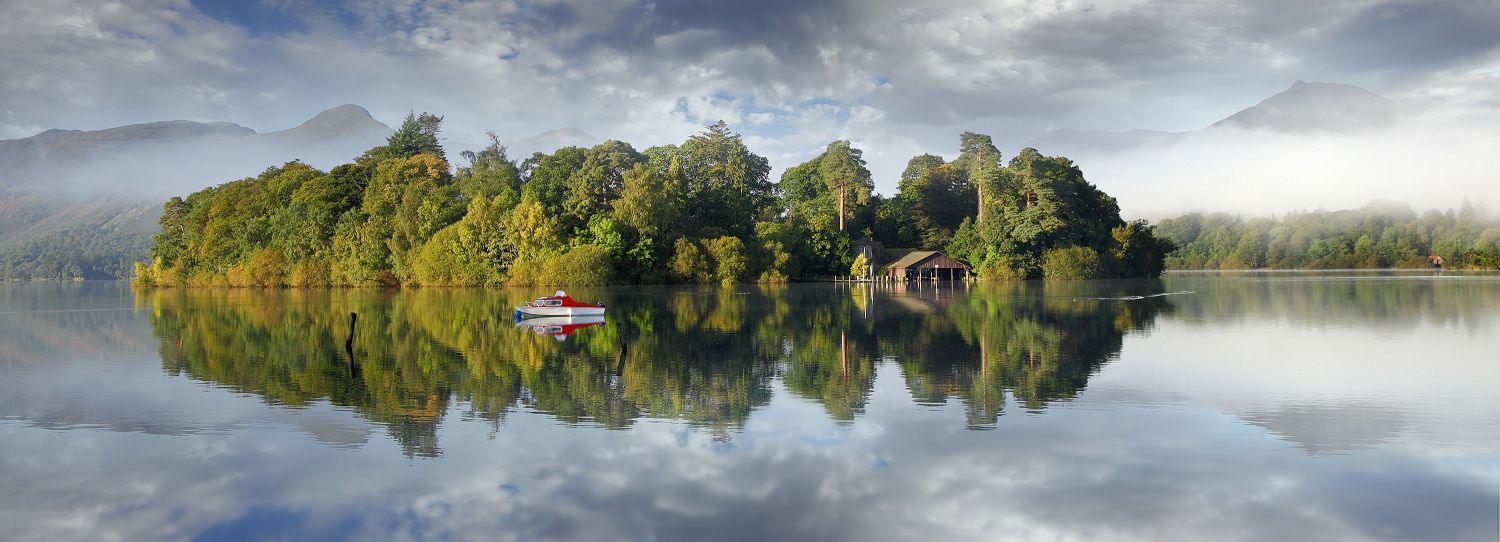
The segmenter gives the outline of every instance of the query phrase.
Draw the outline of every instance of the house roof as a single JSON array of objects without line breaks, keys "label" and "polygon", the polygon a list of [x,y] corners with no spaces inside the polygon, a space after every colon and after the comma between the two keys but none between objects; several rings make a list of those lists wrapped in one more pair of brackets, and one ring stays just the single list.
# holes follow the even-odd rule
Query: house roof
[{"label": "house roof", "polygon": [[[936,256],[945,256],[939,251],[913,251],[884,267],[886,269],[895,269],[916,267],[920,264]],[[963,265],[961,261],[957,263]]]},{"label": "house roof", "polygon": [[937,251],[912,251],[899,259],[887,265],[886,268],[905,268],[910,267],[928,258],[937,253]]}]

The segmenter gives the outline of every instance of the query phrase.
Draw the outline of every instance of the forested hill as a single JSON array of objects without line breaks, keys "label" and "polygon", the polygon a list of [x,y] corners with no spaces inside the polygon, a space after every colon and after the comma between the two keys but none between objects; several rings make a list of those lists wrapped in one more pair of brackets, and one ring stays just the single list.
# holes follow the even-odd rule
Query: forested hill
[{"label": "forested hill", "polygon": [[1190,214],[1162,221],[1156,231],[1180,247],[1166,259],[1170,269],[1313,269],[1415,267],[1430,267],[1429,256],[1440,256],[1448,267],[1479,269],[1500,269],[1500,218],[1486,214],[1465,200],[1458,210],[1415,212],[1404,204],[1377,201],[1357,210],[1296,212],[1279,217],[1246,219],[1224,213]]},{"label": "forested hill", "polygon": [[857,241],[868,236],[887,247],[945,249],[986,276],[1025,278],[1079,278],[1158,275],[1170,245],[1154,236],[1145,222],[1125,223],[1114,199],[1090,184],[1073,162],[1025,148],[1006,165],[987,135],[964,133],[954,162],[927,154],[911,159],[895,197],[876,196],[861,151],[845,141],[832,142],[817,158],[786,170],[778,183],[770,180],[768,160],[752,152],[721,121],[680,143],[639,150],[621,141],[607,141],[589,148],[570,147],[513,161],[492,134],[489,147],[460,155],[464,165],[453,169],[438,139],[441,117],[411,114],[383,145],[325,172],[295,160],[261,173],[166,202],[149,262],[135,268],[139,285],[243,285],[247,286],[564,284],[779,281],[850,274]]},{"label": "forested hill", "polygon": [[150,195],[155,199],[178,190],[202,187],[206,180],[248,174],[262,170],[269,162],[295,157],[314,164],[336,164],[386,139],[392,129],[371,117],[368,111],[356,105],[344,105],[325,110],[294,128],[264,133],[229,122],[160,121],[94,130],[48,130],[26,138],[0,140],[0,170],[7,172],[0,179],[0,190],[12,192],[31,190],[46,195]]},{"label": "forested hill", "polygon": [[141,199],[104,196],[82,199],[30,193],[0,193],[0,279],[125,279],[131,276],[133,263],[147,258],[152,237],[158,230],[159,204]]},{"label": "forested hill", "polygon": [[343,105],[323,111],[294,128],[266,133],[228,122],[159,121],[93,130],[51,129],[23,139],[0,139],[0,217],[0,279],[122,279],[130,277],[133,263],[147,258],[152,236],[157,232],[162,198],[172,193],[263,170],[269,163],[295,156],[313,163],[336,164],[386,139],[392,130],[357,105]]}]

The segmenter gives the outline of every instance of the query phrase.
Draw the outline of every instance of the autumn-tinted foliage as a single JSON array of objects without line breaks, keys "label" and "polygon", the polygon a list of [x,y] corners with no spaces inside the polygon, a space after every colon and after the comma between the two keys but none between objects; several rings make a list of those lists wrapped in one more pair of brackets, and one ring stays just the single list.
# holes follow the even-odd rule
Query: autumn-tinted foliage
[{"label": "autumn-tinted foliage", "polygon": [[514,161],[492,133],[488,148],[460,154],[467,164],[453,169],[438,141],[442,117],[410,114],[385,144],[325,173],[295,160],[259,174],[167,201],[149,262],[136,265],[136,281],[143,285],[338,286],[580,285],[619,282],[774,282],[850,273],[856,240],[872,236],[890,246],[949,246],[956,256],[979,266],[981,276],[1011,278],[1040,276],[1042,251],[1074,246],[1096,251],[1108,275],[1143,276],[1159,273],[1161,248],[1143,223],[1124,233],[1114,200],[1088,184],[1067,159],[1043,157],[1030,148],[1004,169],[987,135],[964,133],[962,154],[951,164],[928,154],[913,160],[894,199],[876,196],[861,151],[847,141],[834,141],[818,157],[784,172],[778,185],[769,179],[770,165],[719,121],[680,144],[637,150],[623,141],[608,141],[590,148],[568,147]]}]

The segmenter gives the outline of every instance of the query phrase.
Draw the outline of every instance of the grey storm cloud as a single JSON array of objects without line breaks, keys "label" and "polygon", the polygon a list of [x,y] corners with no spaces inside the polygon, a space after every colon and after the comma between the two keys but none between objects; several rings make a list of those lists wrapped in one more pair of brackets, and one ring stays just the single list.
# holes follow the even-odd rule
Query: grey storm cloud
[{"label": "grey storm cloud", "polygon": [[7,17],[0,18],[0,137],[23,137],[48,128],[95,128],[165,119],[227,120],[265,131],[290,127],[327,106],[357,102],[390,124],[410,110],[444,113],[449,141],[456,146],[482,141],[486,129],[510,140],[569,125],[643,146],[679,141],[713,120],[726,120],[779,169],[811,156],[833,139],[850,139],[865,149],[881,191],[889,192],[905,159],[922,152],[953,153],[958,130],[990,131],[1007,153],[1043,131],[1059,127],[1189,129],[1203,127],[1300,79],[1349,82],[1392,96],[1465,81],[1460,93],[1497,93],[1491,80],[1500,66],[1500,8],[1494,2],[1348,2],[962,1],[709,2],[704,0],[493,2],[353,0],[337,4],[284,0],[254,2],[241,18],[183,0],[71,0],[43,3],[2,0]]},{"label": "grey storm cloud", "polygon": [[[637,90],[657,99],[675,99],[695,72],[703,89],[753,96],[760,106],[790,108],[816,98],[848,103],[868,101],[891,109],[901,121],[947,123],[961,118],[1005,116],[1054,117],[1085,106],[1098,94],[1129,95],[1132,87],[1162,81],[1242,82],[1264,78],[1269,89],[1284,86],[1299,69],[1276,65],[1313,63],[1323,80],[1368,79],[1374,74],[1417,77],[1480,57],[1500,44],[1494,29],[1500,10],[1492,3],[1174,3],[868,2],[617,2],[465,3],[349,2],[335,12],[296,2],[264,3],[258,9],[283,12],[286,28],[280,33],[250,32],[240,22],[216,20],[186,3],[136,1],[120,3],[12,4],[2,49],[8,90],[39,94],[65,86],[49,106],[79,106],[81,120],[117,108],[145,108],[139,114],[213,114],[212,103],[227,97],[255,104],[255,95],[273,95],[327,85],[342,91],[366,81],[391,85],[394,94],[428,85],[459,93],[491,74],[504,73],[516,86],[548,86],[568,97],[590,97],[602,86]],[[349,81],[333,79],[348,69],[416,75],[448,74],[451,81],[372,74]],[[344,48],[362,49],[360,59],[384,61],[339,68],[325,65],[351,53]],[[533,96],[504,94],[504,88],[482,85],[497,100],[523,101]],[[87,92],[93,83],[93,99],[77,104],[55,103]],[[297,60],[322,49],[337,56]],[[38,110],[28,115],[34,124],[50,119]]]},{"label": "grey storm cloud", "polygon": [[1341,65],[1346,71],[1369,70],[1402,74],[1446,67],[1494,51],[1500,44],[1500,3],[1480,0],[1464,2],[1438,2],[1408,1],[1380,4],[1360,11],[1338,25],[1320,44],[1318,57],[1330,68]]}]

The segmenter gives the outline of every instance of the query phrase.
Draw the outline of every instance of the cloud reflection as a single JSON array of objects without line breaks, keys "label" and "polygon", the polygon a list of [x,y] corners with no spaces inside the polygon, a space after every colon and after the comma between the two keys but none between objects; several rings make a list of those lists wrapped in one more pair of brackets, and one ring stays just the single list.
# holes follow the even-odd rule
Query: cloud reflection
[{"label": "cloud reflection", "polygon": [[[1314,292],[1337,307],[1288,299],[1308,289],[1272,289],[1264,301],[1260,283],[1229,281],[1166,307],[1090,299],[1067,286],[884,293],[814,287],[749,293],[702,288],[617,291],[610,307],[634,307],[593,335],[529,343],[490,309],[508,304],[507,293],[181,293],[185,298],[143,300],[150,312],[117,314],[136,337],[157,334],[159,344],[125,343],[114,361],[53,354],[50,361],[0,367],[0,522],[19,540],[260,539],[742,540],[1079,539],[1152,540],[1489,540],[1500,518],[1499,426],[1485,387],[1498,373],[1482,363],[1444,363],[1434,375],[1413,375],[1408,350],[1378,340],[1401,309],[1429,324],[1396,327],[1405,343],[1441,342],[1457,353],[1485,350],[1492,318],[1478,314],[1495,290],[1468,290],[1467,302],[1425,291],[1387,295],[1333,285]],[[374,326],[358,348],[361,380],[340,377],[343,317],[353,305]],[[622,370],[615,355],[620,341],[634,341]],[[403,416],[422,426],[418,435],[401,428]],[[440,443],[441,456],[412,452]],[[1321,325],[1283,321],[1301,315]]]}]

